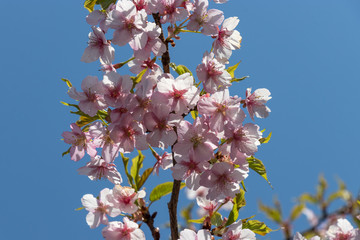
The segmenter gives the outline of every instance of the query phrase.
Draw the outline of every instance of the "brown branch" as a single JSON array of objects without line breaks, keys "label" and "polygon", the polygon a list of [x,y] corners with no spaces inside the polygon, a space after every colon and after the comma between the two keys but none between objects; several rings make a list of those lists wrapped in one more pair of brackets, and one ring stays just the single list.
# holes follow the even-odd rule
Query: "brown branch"
[{"label": "brown branch", "polygon": [[143,218],[143,222],[146,223],[150,230],[154,239],[155,240],[160,240],[160,233],[158,228],[154,227],[154,220],[157,214],[157,212],[155,212],[151,215],[147,207],[143,207],[142,212]]},{"label": "brown branch", "polygon": [[[174,240],[180,239],[179,238],[178,224],[177,217],[177,208],[178,202],[181,183],[181,181],[177,180],[174,179],[173,183],[173,187],[170,201],[168,204],[170,223],[171,235],[171,239]],[[160,17],[159,13],[153,14],[153,15],[156,25],[158,25],[161,29],[161,33],[159,37],[166,47],[166,52],[162,54],[161,62],[162,60],[163,69],[165,73],[170,73],[170,61],[169,48],[168,46],[171,39],[167,40],[165,39],[163,30],[162,25],[160,21]],[[177,141],[172,145],[172,147],[173,165],[177,164],[174,158],[173,146],[175,145]],[[174,128],[174,129],[177,135],[177,133],[176,128]]]}]

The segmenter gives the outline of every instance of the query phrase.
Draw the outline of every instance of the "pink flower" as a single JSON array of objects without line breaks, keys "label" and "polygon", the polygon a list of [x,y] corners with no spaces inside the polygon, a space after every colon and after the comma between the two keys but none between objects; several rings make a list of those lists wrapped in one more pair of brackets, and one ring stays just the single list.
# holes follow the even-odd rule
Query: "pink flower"
[{"label": "pink flower", "polygon": [[96,198],[91,194],[87,194],[83,196],[81,200],[82,204],[87,211],[89,211],[89,212],[86,217],[86,221],[90,228],[95,228],[99,226],[101,224],[107,225],[108,223],[108,219],[106,215],[108,215],[112,217],[116,217],[120,214],[120,210],[112,207],[111,203],[107,200],[107,196],[111,195],[111,190],[107,188],[105,188],[100,192],[98,200],[97,198]]},{"label": "pink flower", "polygon": [[178,141],[174,147],[174,152],[179,154],[185,156],[192,150],[194,151],[194,158],[199,159],[206,161],[210,160],[213,155],[213,152],[216,148],[218,144],[219,140],[216,135],[208,130],[205,124],[203,119],[196,118],[192,124],[185,120],[180,123],[178,127]]},{"label": "pink flower", "polygon": [[157,87],[152,97],[152,101],[156,104],[165,104],[170,106],[172,111],[173,111],[177,114],[182,114],[187,112],[196,105],[199,99],[199,92],[197,88],[193,86],[194,78],[188,73],[186,73],[181,75],[175,79],[170,75],[161,78],[159,82],[157,83]]},{"label": "pink flower", "polygon": [[221,90],[229,86],[231,86],[231,82],[230,82],[232,78],[230,74],[225,70],[225,65],[219,62],[215,57],[213,52],[209,53],[205,52],[203,56],[202,63],[198,65],[196,69],[197,75],[199,79],[203,84],[205,91],[209,93],[214,93],[219,90]]},{"label": "pink flower", "polygon": [[86,151],[90,156],[95,157],[97,152],[96,150],[96,146],[91,140],[91,138],[88,132],[84,133],[75,123],[73,123],[69,126],[72,130],[72,132],[63,132],[62,135],[64,138],[64,142],[72,145],[70,149],[71,160],[76,161],[78,161],[84,157]]},{"label": "pink flower", "polygon": [[100,122],[94,122],[89,128],[89,132],[91,136],[93,139],[94,144],[98,147],[102,147],[102,157],[105,161],[105,162],[109,163],[113,162],[116,157],[118,156],[118,152],[123,150],[118,146],[120,145],[117,144],[111,139],[109,130]]},{"label": "pink flower", "polygon": [[235,197],[235,194],[240,192],[240,187],[239,185],[241,181],[245,179],[244,175],[248,175],[238,168],[234,169],[234,167],[232,164],[225,162],[221,162],[219,163],[215,163],[211,169],[206,171],[202,173],[200,180],[200,185],[210,188],[207,197],[210,200],[218,200],[223,199],[227,197],[231,197],[231,198]]},{"label": "pink flower", "polygon": [[196,197],[196,199],[198,206],[199,206],[207,212],[203,215],[210,216],[211,216],[218,206],[219,205],[219,201],[210,201],[208,200],[204,197]]},{"label": "pink flower", "polygon": [[89,39],[88,46],[85,50],[81,59],[81,61],[88,63],[95,61],[96,61],[99,57],[102,64],[111,64],[114,59],[114,54],[115,50],[114,49],[111,45],[106,39],[104,33],[100,28],[94,26],[92,27],[93,31],[93,32],[89,33]]},{"label": "pink flower", "polygon": [[222,132],[224,129],[224,125],[229,122],[240,124],[242,123],[245,117],[244,112],[240,108],[240,98],[236,97],[230,97],[228,88],[224,90],[215,93],[209,97],[205,95],[200,99],[198,105],[198,109],[199,113],[210,117],[209,121],[210,127],[213,131]]},{"label": "pink flower", "polygon": [[130,67],[130,71],[135,74],[138,74],[145,69],[147,69],[148,70],[144,73],[143,78],[144,79],[148,76],[150,72],[157,72],[162,75],[162,71],[159,65],[157,64],[156,63],[156,59],[151,59],[149,58],[145,60],[135,59],[129,62],[128,65]]},{"label": "pink flower", "polygon": [[113,194],[108,196],[108,200],[113,203],[115,207],[126,213],[131,214],[135,213],[138,209],[138,207],[135,203],[136,200],[140,198],[144,198],[146,194],[145,191],[141,190],[142,191],[135,192],[135,189],[134,189],[130,187],[123,187],[119,185],[116,185],[113,189]]},{"label": "pink flower", "polygon": [[185,229],[184,230],[180,232],[180,239],[178,240],[211,240],[211,235],[209,231],[204,229],[198,231],[198,233],[194,232],[193,230]]},{"label": "pink flower", "polygon": [[150,145],[154,147],[158,147],[163,149],[174,144],[177,139],[177,136],[173,128],[182,119],[180,115],[170,114],[170,107],[166,105],[157,105],[152,107],[151,111],[145,114],[143,120],[145,127],[151,132],[147,136],[147,140]]},{"label": "pink flower", "polygon": [[242,229],[242,222],[243,221],[239,220],[238,221],[230,225],[228,229],[222,237],[223,240],[256,240],[255,233],[248,229]]},{"label": "pink flower", "polygon": [[159,170],[160,166],[163,170],[165,170],[173,166],[173,162],[172,155],[173,154],[165,152],[162,156],[157,155],[156,159],[157,161],[154,166],[153,169],[153,173],[159,175]]},{"label": "pink flower", "polygon": [[326,238],[329,240],[360,240],[360,233],[359,229],[354,229],[350,222],[347,219],[341,218],[339,220],[338,218],[336,225],[331,225],[326,233]]},{"label": "pink flower", "polygon": [[108,17],[106,21],[106,25],[110,28],[115,29],[113,37],[112,42],[117,45],[122,46],[126,44],[135,38],[137,44],[134,50],[136,49],[140,49],[145,46],[146,40],[146,35],[143,34],[143,30],[146,26],[146,15],[145,11],[137,11],[135,4],[130,0],[117,1],[116,8],[109,12]]},{"label": "pink flower", "polygon": [[194,153],[193,151],[189,151],[191,152],[186,155],[184,155],[174,154],[176,162],[175,166],[171,168],[173,172],[172,175],[174,179],[181,180],[185,180],[186,186],[190,189],[195,190],[199,188],[200,187],[199,182],[200,178],[200,174],[210,167],[209,163],[205,160],[200,158],[195,158]]},{"label": "pink flower", "polygon": [[79,101],[79,107],[81,111],[88,115],[92,117],[96,115],[98,110],[105,109],[107,106],[104,99],[103,94],[104,90],[102,84],[98,80],[97,76],[87,76],[82,82],[81,87],[84,92],[77,92],[76,87],[71,87],[68,92],[68,95],[72,98]]},{"label": "pink flower", "polygon": [[259,139],[262,137],[262,133],[259,130],[259,126],[251,123],[248,123],[243,126],[238,127],[228,122],[225,127],[225,135],[227,139],[227,143],[231,145],[231,157],[235,156],[237,151],[239,151],[250,156],[257,152],[258,148],[256,147],[260,145]]},{"label": "pink flower", "polygon": [[216,39],[213,44],[213,47],[215,55],[221,62],[226,63],[228,62],[228,60],[232,54],[232,50],[239,49],[240,47],[241,42],[242,38],[237,30],[234,30],[237,25],[238,25],[239,21],[240,20],[236,17],[232,17],[225,19],[221,28],[216,35]]},{"label": "pink flower", "polygon": [[114,184],[120,184],[122,183],[122,179],[120,174],[117,170],[115,164],[104,162],[106,161],[100,157],[102,156],[97,156],[93,158],[92,157],[91,161],[86,164],[87,165],[78,169],[78,173],[81,175],[86,175],[92,180],[99,180],[105,178],[106,178],[111,182]]},{"label": "pink flower", "polygon": [[144,60],[150,58],[151,52],[155,55],[153,56],[159,56],[163,54],[166,50],[166,48],[165,44],[161,41],[159,37],[161,33],[161,31],[160,27],[155,24],[156,23],[148,22],[144,32],[144,34],[146,37],[146,41],[141,48],[136,48],[136,40],[138,39],[133,39],[129,44],[134,50],[134,56],[136,59],[140,59]]},{"label": "pink flower", "polygon": [[266,106],[265,107],[266,102],[271,99],[270,94],[271,94],[269,90],[264,88],[259,89],[255,90],[251,95],[251,88],[246,89],[246,94],[245,105],[247,108],[250,116],[253,121],[254,121],[254,115],[259,118],[265,118],[270,114],[268,113],[272,111]]},{"label": "pink flower", "polygon": [[184,0],[153,0],[153,6],[157,7],[157,11],[159,12],[162,17],[161,22],[163,24],[167,22],[174,24],[178,21],[185,20],[188,15],[188,11],[182,7],[183,1]]},{"label": "pink flower", "polygon": [[125,113],[117,123],[113,123],[109,126],[110,136],[115,143],[119,143],[119,145],[123,150],[125,152],[132,152],[135,147],[139,150],[147,150],[148,146],[146,139],[145,131],[143,125],[135,120],[129,113]]},{"label": "pink flower", "polygon": [[219,25],[223,22],[224,19],[223,12],[219,10],[215,9],[207,10],[208,6],[208,0],[195,0],[194,5],[194,11],[190,17],[190,20],[187,25],[187,29],[193,31],[198,31],[201,27],[203,28],[201,32],[206,35],[210,35],[217,34],[217,30]]},{"label": "pink flower", "polygon": [[133,83],[129,75],[126,75],[122,76],[119,74],[115,72],[110,72],[106,74],[105,73],[102,83],[104,87],[104,98],[106,102],[109,106],[116,107],[120,107],[124,105],[126,99],[129,95],[133,85]]},{"label": "pink flower", "polygon": [[109,222],[108,226],[103,229],[102,231],[103,237],[107,240],[145,240],[145,236],[144,233],[135,222],[130,221],[127,217],[123,217],[123,223],[121,222],[116,221],[112,222]]}]

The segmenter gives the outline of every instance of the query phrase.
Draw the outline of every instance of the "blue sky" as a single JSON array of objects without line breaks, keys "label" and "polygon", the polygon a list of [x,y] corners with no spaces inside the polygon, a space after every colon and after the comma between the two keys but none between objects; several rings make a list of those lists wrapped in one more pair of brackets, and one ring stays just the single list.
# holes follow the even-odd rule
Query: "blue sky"
[{"label": "blue sky", "polygon": [[[261,127],[273,132],[273,136],[269,144],[263,145],[256,156],[263,161],[267,168],[269,177],[274,189],[253,172],[246,181],[248,192],[246,196],[248,204],[240,214],[241,219],[256,214],[257,219],[268,221],[257,209],[257,200],[270,204],[275,194],[284,205],[284,214],[288,214],[295,198],[305,191],[313,192],[320,172],[329,180],[331,190],[336,190],[336,177],[342,178],[354,194],[359,193],[359,182],[360,156],[358,144],[360,115],[358,103],[360,83],[360,2],[356,0],[337,1],[333,0],[319,0],[289,1],[285,0],[261,1],[230,0],[227,5],[211,5],[224,11],[226,17],[239,16],[240,22],[237,28],[243,37],[242,47],[230,59],[231,65],[241,60],[237,73],[239,77],[249,75],[249,79],[235,85],[230,91],[235,95],[244,96],[246,88],[268,88],[274,98],[268,103],[272,111],[269,118],[257,121]],[[79,61],[85,48],[90,27],[85,22],[86,11],[82,6],[82,1],[21,1],[7,1],[2,4],[3,11],[0,17],[3,23],[0,50],[2,54],[0,68],[2,75],[2,115],[1,122],[3,135],[1,139],[2,159],[0,166],[2,170],[0,177],[2,192],[0,210],[3,216],[0,220],[0,236],[6,239],[101,239],[100,229],[90,230],[85,221],[86,211],[73,211],[81,205],[80,198],[87,193],[97,194],[104,187],[112,187],[108,182],[92,182],[87,178],[77,174],[76,169],[84,165],[86,161],[75,163],[67,157],[62,158],[60,154],[69,147],[61,141],[61,132],[69,130],[69,125],[77,119],[69,114],[70,109],[60,104],[60,101],[71,101],[66,93],[67,87],[60,79],[64,77],[70,79],[77,88],[87,75],[100,75],[98,63],[86,64]],[[192,71],[200,63],[203,52],[210,49],[211,39],[191,34],[185,34],[170,53],[174,63],[187,65]],[[165,201],[152,207],[160,209],[158,223],[166,222]],[[168,174],[163,172],[158,179],[155,175],[146,188],[151,189],[154,183],[169,181]],[[121,61],[129,58],[129,51],[124,48],[116,48],[117,60]],[[307,227],[304,219],[300,219],[296,229],[301,230]],[[281,239],[278,232],[269,235],[263,239]],[[146,160],[152,165],[153,159],[149,156]]]}]

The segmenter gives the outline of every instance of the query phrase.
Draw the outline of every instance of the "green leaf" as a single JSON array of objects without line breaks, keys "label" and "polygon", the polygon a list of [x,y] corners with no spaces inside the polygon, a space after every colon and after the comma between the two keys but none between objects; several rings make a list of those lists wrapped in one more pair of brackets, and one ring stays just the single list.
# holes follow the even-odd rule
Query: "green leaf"
[{"label": "green leaf", "polygon": [[196,110],[192,110],[191,113],[192,118],[195,119],[198,117],[198,111]]},{"label": "green leaf", "polygon": [[191,202],[188,206],[182,209],[180,213],[181,217],[183,217],[188,224],[191,219],[191,214],[194,207],[194,202]]},{"label": "green leaf", "polygon": [[199,219],[190,219],[189,222],[201,224],[205,221],[206,217],[205,215],[204,217],[203,217]]},{"label": "green leaf", "polygon": [[290,220],[293,221],[297,219],[300,215],[302,212],[302,211],[305,207],[305,206],[303,203],[295,206],[294,206],[291,212],[290,216]]},{"label": "green leaf", "polygon": [[68,147],[70,148],[66,151],[62,153],[62,157],[70,153],[70,151],[71,147]]},{"label": "green leaf", "polygon": [[147,68],[143,70],[135,77],[131,77],[132,81],[133,81],[133,85],[131,91],[131,93],[134,93],[134,89],[137,84],[141,82],[139,81],[141,81],[143,76],[147,70]]},{"label": "green leaf", "polygon": [[306,202],[310,203],[315,204],[318,202],[318,199],[314,196],[308,193],[306,193],[302,194],[299,198],[299,201],[302,202]]},{"label": "green leaf", "polygon": [[266,224],[257,220],[250,220],[244,223],[243,222],[242,228],[245,229],[249,229],[255,233],[260,235],[263,236],[264,236],[269,233],[273,231],[273,230],[266,226]]},{"label": "green leaf", "polygon": [[86,0],[84,3],[84,8],[88,10],[90,12],[92,12],[94,9],[95,3],[96,5],[97,0]]},{"label": "green leaf", "polygon": [[247,190],[245,186],[244,181],[241,181],[241,185],[244,191],[247,192]]},{"label": "green leaf", "polygon": [[138,189],[139,189],[143,186],[150,175],[153,171],[153,168],[149,168],[145,170],[142,175],[138,183]]},{"label": "green leaf", "polygon": [[238,218],[240,208],[241,208],[246,205],[245,196],[245,191],[242,189],[240,189],[240,193],[236,194],[235,198],[233,200],[233,207],[229,215],[228,220],[226,223],[226,227],[227,226],[235,222]]},{"label": "green leaf", "polygon": [[249,76],[243,76],[245,77],[238,78],[234,78],[230,80],[231,83],[235,82],[239,82],[245,80],[245,79],[251,77]]},{"label": "green leaf", "polygon": [[265,129],[261,130],[262,134],[263,133],[266,131],[266,127]]},{"label": "green leaf", "polygon": [[319,184],[317,186],[317,193],[316,195],[318,199],[324,199],[325,190],[327,189],[328,185],[326,180],[322,174],[319,177]]},{"label": "green leaf", "polygon": [[76,123],[79,127],[82,127],[95,121],[99,119],[100,118],[96,115],[92,117],[91,117],[87,115],[82,115]]},{"label": "green leaf", "polygon": [[271,187],[273,187],[272,186],[267,177],[267,174],[266,169],[264,165],[261,160],[258,159],[252,156],[248,158],[247,157],[248,164],[249,162],[249,167],[265,179]]},{"label": "green leaf", "polygon": [[272,134],[272,132],[270,132],[268,136],[266,138],[262,138],[259,140],[261,144],[268,143],[270,141]]},{"label": "green leaf", "polygon": [[[160,184],[155,187],[150,194],[150,201],[153,202],[158,200],[162,197],[171,193],[172,191],[173,186],[173,182],[167,182]],[[185,187],[185,183],[181,183],[180,189],[183,189],[181,188]]]},{"label": "green leaf", "polygon": [[133,181],[133,177],[129,174],[128,170],[128,166],[129,158],[125,157],[122,152],[121,155],[123,162],[124,168],[128,181],[128,183],[133,187],[131,188],[135,188],[134,182]]},{"label": "green leaf", "polygon": [[110,4],[114,3],[115,5],[116,1],[117,0],[97,0],[96,4],[100,4],[103,10],[107,10],[110,5]]},{"label": "green leaf", "polygon": [[185,66],[183,65],[177,65],[173,63],[170,63],[170,67],[176,72],[180,75],[181,75],[185,73],[190,73],[191,76],[193,76],[192,72]]},{"label": "green leaf", "polygon": [[60,79],[65,82],[70,89],[72,86],[71,82],[67,79],[63,78]]},{"label": "green leaf", "polygon": [[357,200],[357,203],[360,207],[360,200]]},{"label": "green leaf", "polygon": [[344,189],[345,190],[339,190],[333,193],[328,197],[327,204],[329,204],[335,200],[338,199],[342,199],[346,201],[350,200],[351,198],[351,194],[348,190]]},{"label": "green leaf", "polygon": [[84,209],[84,207],[80,207],[76,209],[74,210],[77,211]]},{"label": "green leaf", "polygon": [[222,225],[223,221],[222,215],[220,213],[216,212],[211,216],[211,224],[216,226],[217,227]]},{"label": "green leaf", "polygon": [[267,217],[272,220],[279,224],[283,223],[282,222],[282,217],[280,212],[279,209],[273,208],[274,207],[270,207],[263,205],[260,201],[259,203],[259,209],[264,212]]},{"label": "green leaf", "polygon": [[138,183],[140,179],[140,175],[139,174],[140,170],[143,166],[143,161],[145,157],[144,156],[141,152],[142,151],[138,151],[138,156],[134,157],[132,160],[132,165],[130,171],[130,173],[133,179],[134,179],[135,185],[135,190],[137,191],[139,190]]},{"label": "green leaf", "polygon": [[229,74],[230,74],[233,79],[235,74],[235,71],[238,67],[241,62],[240,60],[238,63],[233,66],[231,66],[227,69],[226,69]]}]

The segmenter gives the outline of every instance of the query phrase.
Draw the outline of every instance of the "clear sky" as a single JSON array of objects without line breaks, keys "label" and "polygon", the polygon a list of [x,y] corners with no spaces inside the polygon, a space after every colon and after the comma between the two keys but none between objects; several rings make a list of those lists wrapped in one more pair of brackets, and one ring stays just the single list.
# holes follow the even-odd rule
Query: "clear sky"
[{"label": "clear sky", "polygon": [[[336,177],[343,179],[353,193],[358,194],[360,185],[359,179],[360,159],[359,147],[360,121],[359,101],[360,77],[360,2],[356,0],[306,0],[300,1],[278,0],[230,0],[226,5],[211,5],[224,11],[226,17],[239,16],[240,22],[237,28],[243,37],[242,48],[234,53],[230,60],[232,64],[242,61],[237,72],[239,77],[249,74],[250,78],[230,88],[233,95],[245,96],[246,87],[270,89],[273,99],[268,103],[272,111],[269,118],[257,122],[261,127],[273,132],[271,142],[260,147],[257,157],[264,160],[273,189],[252,171],[245,183],[248,190],[246,197],[248,204],[240,214],[241,219],[255,214],[257,219],[268,221],[257,209],[257,200],[270,204],[275,194],[284,205],[284,212],[286,217],[296,197],[305,191],[313,192],[319,173],[323,173],[330,183],[332,191],[336,189]],[[87,177],[78,175],[76,169],[84,165],[86,160],[75,163],[60,154],[69,147],[61,141],[61,132],[69,130],[69,125],[77,119],[69,114],[70,109],[60,104],[60,101],[71,101],[67,94],[67,86],[60,79],[64,77],[70,79],[77,88],[87,75],[100,75],[98,62],[87,64],[80,62],[90,28],[85,21],[86,11],[82,6],[82,1],[27,1],[3,1],[0,18],[3,23],[0,50],[1,54],[0,67],[2,78],[2,125],[0,176],[2,195],[0,202],[0,235],[2,239],[101,239],[101,227],[92,231],[85,222],[86,211],[73,211],[81,205],[80,199],[85,193],[98,194],[103,187],[112,187],[108,182],[92,182]],[[210,49],[211,39],[191,34],[183,34],[182,39],[170,53],[174,63],[188,65],[193,71],[201,60],[203,52]],[[166,219],[166,200],[152,207],[161,211],[157,224],[164,223]],[[169,181],[168,174],[162,173],[160,177],[152,176],[151,181],[145,187],[150,190],[156,183]],[[116,60],[121,61],[129,58],[129,50],[116,47]],[[298,223],[296,229],[301,230],[307,227],[303,218]],[[269,235],[263,239],[281,239],[278,232]],[[146,160],[150,166],[154,160],[149,156]]]}]

